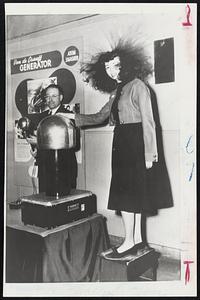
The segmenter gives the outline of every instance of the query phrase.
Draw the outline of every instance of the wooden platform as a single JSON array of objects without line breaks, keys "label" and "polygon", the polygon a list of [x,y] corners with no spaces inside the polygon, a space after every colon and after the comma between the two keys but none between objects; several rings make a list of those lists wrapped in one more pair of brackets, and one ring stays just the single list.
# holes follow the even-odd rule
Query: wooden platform
[{"label": "wooden platform", "polygon": [[110,249],[100,254],[101,259],[100,270],[100,282],[109,281],[156,281],[158,264],[158,259],[161,254],[157,252],[152,248],[147,248],[142,251],[136,255],[129,255],[125,257],[118,259],[107,258],[106,255],[112,251]]}]

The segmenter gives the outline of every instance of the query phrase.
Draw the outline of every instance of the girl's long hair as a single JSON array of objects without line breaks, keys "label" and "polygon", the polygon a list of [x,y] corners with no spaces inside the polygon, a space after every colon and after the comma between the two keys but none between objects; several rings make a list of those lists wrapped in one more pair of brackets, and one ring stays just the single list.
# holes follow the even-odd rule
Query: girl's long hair
[{"label": "girl's long hair", "polygon": [[135,45],[131,42],[120,39],[118,43],[113,48],[112,46],[112,51],[98,53],[92,56],[90,62],[83,62],[81,68],[80,72],[84,73],[85,81],[89,83],[92,87],[100,91],[109,93],[116,89],[117,85],[117,82],[108,76],[105,70],[105,63],[113,59],[114,57],[119,56],[121,63],[120,78],[124,85],[135,78],[139,78],[143,81],[146,81],[148,76],[152,73],[153,69],[148,57],[145,55],[143,47],[138,45]]}]

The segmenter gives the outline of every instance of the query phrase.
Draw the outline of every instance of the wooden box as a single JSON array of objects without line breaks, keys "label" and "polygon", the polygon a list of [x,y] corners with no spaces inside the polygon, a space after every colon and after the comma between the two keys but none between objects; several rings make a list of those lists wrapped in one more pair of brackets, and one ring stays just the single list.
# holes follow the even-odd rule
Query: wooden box
[{"label": "wooden box", "polygon": [[109,250],[101,254],[100,282],[107,281],[147,281],[151,280],[156,281],[156,276],[158,264],[158,259],[160,254],[150,247],[149,249],[142,251],[137,255],[131,255],[118,259],[112,259],[106,258],[106,254],[112,250]]}]

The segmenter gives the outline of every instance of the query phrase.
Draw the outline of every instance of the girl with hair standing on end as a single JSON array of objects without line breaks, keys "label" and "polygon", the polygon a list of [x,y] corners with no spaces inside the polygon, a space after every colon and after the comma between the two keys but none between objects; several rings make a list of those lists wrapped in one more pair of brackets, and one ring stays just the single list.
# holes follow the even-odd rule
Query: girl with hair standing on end
[{"label": "girl with hair standing on end", "polygon": [[[109,256],[113,258],[119,258],[129,254],[136,254],[138,250],[145,248],[147,246],[146,242],[142,240],[141,223],[141,218],[142,214],[146,215],[153,214],[158,207],[163,208],[149,200],[151,198],[149,194],[147,171],[157,163],[159,158],[157,148],[156,132],[155,125],[151,103],[150,91],[146,84],[148,76],[152,73],[152,68],[141,47],[132,46],[131,43],[120,40],[118,44],[114,47],[112,51],[100,53],[92,57],[90,63],[84,63],[81,70],[86,75],[86,81],[90,83],[92,87],[102,92],[111,94],[109,100],[98,113],[86,115],[82,114],[75,114],[75,122],[77,127],[101,124],[108,118],[110,124],[115,126],[114,131],[112,150],[112,174],[108,205],[108,209],[114,210],[121,213],[125,231],[125,237],[123,243],[118,247],[113,247],[113,251]],[[169,202],[162,207],[167,207],[171,206],[171,201],[169,198]]]}]

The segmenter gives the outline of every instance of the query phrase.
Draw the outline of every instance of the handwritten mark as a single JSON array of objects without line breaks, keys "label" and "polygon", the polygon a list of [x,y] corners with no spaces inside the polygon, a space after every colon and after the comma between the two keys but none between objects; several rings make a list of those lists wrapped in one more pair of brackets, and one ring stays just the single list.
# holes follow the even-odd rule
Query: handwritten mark
[{"label": "handwritten mark", "polygon": [[189,181],[191,181],[193,175],[194,167],[194,161],[192,164],[192,169],[189,177]]},{"label": "handwritten mark", "polygon": [[192,22],[191,24],[190,20],[191,8],[190,7],[187,3],[186,10],[186,19],[187,21],[186,22],[182,22],[182,25],[185,26],[192,26]]},{"label": "handwritten mark", "polygon": [[[193,135],[190,135],[185,146],[185,150],[187,154],[191,155],[194,151],[194,147],[192,141]],[[192,167],[191,168],[190,174],[188,180],[191,181],[192,179],[195,165],[194,162],[191,162]]]},{"label": "handwritten mark", "polygon": [[[191,154],[194,150],[191,145],[192,141],[192,137],[194,136],[191,135],[188,140],[186,146],[186,152],[189,154]],[[191,150],[190,148],[191,146]]]},{"label": "handwritten mark", "polygon": [[193,261],[184,261],[184,264],[186,264],[185,277],[185,286],[188,282],[189,284],[190,276],[190,264],[195,262]]}]

